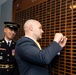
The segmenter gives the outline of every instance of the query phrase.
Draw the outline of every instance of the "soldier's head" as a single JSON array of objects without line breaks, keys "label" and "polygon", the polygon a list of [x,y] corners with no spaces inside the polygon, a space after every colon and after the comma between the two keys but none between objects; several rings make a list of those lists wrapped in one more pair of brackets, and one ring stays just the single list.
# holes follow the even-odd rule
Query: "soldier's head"
[{"label": "soldier's head", "polygon": [[18,29],[19,27],[20,29],[20,25],[16,23],[12,22],[4,22],[5,26],[4,30],[5,36],[5,38],[9,40],[12,40],[16,34],[16,33]]}]

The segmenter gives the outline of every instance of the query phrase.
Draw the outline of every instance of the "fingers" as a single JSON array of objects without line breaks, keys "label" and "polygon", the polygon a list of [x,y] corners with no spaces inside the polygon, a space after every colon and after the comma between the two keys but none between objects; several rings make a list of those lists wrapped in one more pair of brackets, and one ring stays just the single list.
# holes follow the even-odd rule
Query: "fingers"
[{"label": "fingers", "polygon": [[54,41],[58,43],[63,40],[63,36],[62,33],[56,33],[54,37]]},{"label": "fingers", "polygon": [[65,35],[64,37],[62,33],[56,33],[54,37],[54,41],[60,44],[61,47],[64,47],[65,46],[67,41],[67,37]]},{"label": "fingers", "polygon": [[64,47],[65,46],[67,41],[67,37],[65,36],[63,36],[61,41],[59,43],[61,47]]}]

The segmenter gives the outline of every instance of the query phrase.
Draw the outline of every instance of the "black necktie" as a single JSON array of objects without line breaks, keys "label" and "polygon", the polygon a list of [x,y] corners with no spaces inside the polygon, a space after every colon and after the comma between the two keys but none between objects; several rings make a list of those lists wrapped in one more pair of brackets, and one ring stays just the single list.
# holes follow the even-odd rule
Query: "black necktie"
[{"label": "black necktie", "polygon": [[10,47],[10,42],[8,42],[8,46]]}]

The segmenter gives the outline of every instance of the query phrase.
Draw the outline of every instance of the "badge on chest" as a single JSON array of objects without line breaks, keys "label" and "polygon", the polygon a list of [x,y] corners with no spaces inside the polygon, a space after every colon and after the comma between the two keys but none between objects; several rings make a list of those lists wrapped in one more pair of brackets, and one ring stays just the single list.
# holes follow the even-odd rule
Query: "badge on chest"
[{"label": "badge on chest", "polygon": [[13,48],[12,52],[12,56],[16,55],[15,54],[15,50]]}]

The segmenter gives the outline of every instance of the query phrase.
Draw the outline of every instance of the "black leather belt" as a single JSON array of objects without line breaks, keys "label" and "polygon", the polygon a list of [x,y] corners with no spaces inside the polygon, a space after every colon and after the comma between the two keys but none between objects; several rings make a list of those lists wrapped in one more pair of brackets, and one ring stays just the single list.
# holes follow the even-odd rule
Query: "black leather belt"
[{"label": "black leather belt", "polygon": [[4,69],[10,68],[14,68],[14,65],[12,64],[0,64],[0,68],[6,68]]}]

